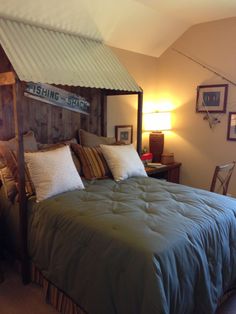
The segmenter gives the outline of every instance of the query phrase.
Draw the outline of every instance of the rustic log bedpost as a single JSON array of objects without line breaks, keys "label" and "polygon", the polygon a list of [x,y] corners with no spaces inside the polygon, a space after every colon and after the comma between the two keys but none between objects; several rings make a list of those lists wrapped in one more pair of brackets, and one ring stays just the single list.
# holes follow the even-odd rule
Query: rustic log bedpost
[{"label": "rustic log bedpost", "polygon": [[137,151],[140,156],[142,152],[142,119],[143,101],[143,92],[139,92],[138,95],[138,105],[137,122]]},{"label": "rustic log bedpost", "polygon": [[20,92],[19,82],[14,72],[5,72],[0,74],[0,86],[8,85],[12,85],[13,108],[14,112],[14,120],[15,134],[17,141],[17,171],[19,198],[19,213],[20,241],[21,249],[20,247],[21,259],[21,270],[22,280],[24,284],[29,283],[29,269],[27,247],[27,201],[25,191],[25,182],[24,159],[23,134],[23,118],[21,109],[19,101],[20,98],[18,96]]},{"label": "rustic log bedpost", "polygon": [[0,74],[0,86],[8,85],[12,85],[13,106],[14,112],[14,122],[15,134],[17,141],[17,171],[19,198],[19,219],[20,241],[21,249],[20,247],[21,261],[21,268],[22,280],[24,284],[29,283],[29,269],[27,247],[27,202],[25,190],[25,183],[24,160],[23,135],[23,117],[21,107],[19,101],[22,97],[19,98],[20,90],[19,82],[14,72],[5,72]]},{"label": "rustic log bedpost", "polygon": [[17,141],[17,148],[18,182],[19,204],[20,237],[21,255],[21,270],[22,280],[24,284],[28,284],[30,280],[29,271],[29,265],[27,243],[28,218],[27,215],[27,201],[25,189],[25,174],[24,155],[23,132],[23,116],[21,108],[22,104],[20,102],[23,98],[22,91],[18,79],[16,78],[16,83],[12,86],[13,90],[13,100],[14,114],[15,134]]},{"label": "rustic log bedpost", "polygon": [[101,135],[103,136],[107,136],[107,96],[103,90],[101,93]]}]

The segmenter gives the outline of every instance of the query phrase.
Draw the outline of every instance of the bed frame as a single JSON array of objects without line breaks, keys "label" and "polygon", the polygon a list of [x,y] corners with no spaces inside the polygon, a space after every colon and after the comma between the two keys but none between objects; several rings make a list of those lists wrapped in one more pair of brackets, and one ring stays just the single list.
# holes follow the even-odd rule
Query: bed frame
[{"label": "bed frame", "polygon": [[[107,116],[107,96],[136,94],[138,103],[137,124],[137,151],[141,155],[142,135],[142,114],[143,92],[135,92],[76,87],[72,86],[59,86],[59,87],[77,94],[87,99],[90,103],[90,114],[89,116],[56,107],[31,99],[25,98],[24,93],[26,83],[19,80],[3,49],[0,46],[0,56],[1,60],[0,69],[0,140],[6,140],[15,136],[19,145],[17,150],[19,199],[20,243],[20,252],[22,281],[26,285],[30,280],[30,272],[27,243],[27,199],[25,191],[24,157],[23,134],[29,130],[33,130],[38,141],[44,143],[51,143],[70,138],[75,137],[77,129],[81,128],[99,135],[106,136]],[[25,115],[28,119],[23,119]]]}]

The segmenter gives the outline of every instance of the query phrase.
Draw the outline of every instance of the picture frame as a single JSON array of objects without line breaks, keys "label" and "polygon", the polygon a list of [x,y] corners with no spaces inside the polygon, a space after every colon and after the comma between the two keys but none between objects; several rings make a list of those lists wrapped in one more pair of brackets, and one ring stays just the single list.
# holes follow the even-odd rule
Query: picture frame
[{"label": "picture frame", "polygon": [[234,141],[236,141],[236,112],[229,112],[228,121],[228,125],[227,140]]},{"label": "picture frame", "polygon": [[133,141],[133,126],[131,125],[116,125],[115,128],[115,133],[116,141],[119,142],[123,142],[125,144],[131,144]]},{"label": "picture frame", "polygon": [[204,112],[215,113],[224,113],[226,112],[226,108],[228,92],[228,84],[220,84],[216,85],[201,85],[197,87],[196,111],[197,112],[201,112],[206,113]]}]

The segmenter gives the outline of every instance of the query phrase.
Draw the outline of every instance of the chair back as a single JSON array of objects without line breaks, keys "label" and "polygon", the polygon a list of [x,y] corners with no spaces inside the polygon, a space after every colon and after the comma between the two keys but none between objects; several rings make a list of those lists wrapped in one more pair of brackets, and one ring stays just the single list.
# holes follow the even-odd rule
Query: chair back
[{"label": "chair back", "polygon": [[235,165],[235,161],[232,162],[227,164],[221,165],[216,166],[212,180],[210,191],[213,192],[219,193],[225,195],[227,194],[229,184]]}]

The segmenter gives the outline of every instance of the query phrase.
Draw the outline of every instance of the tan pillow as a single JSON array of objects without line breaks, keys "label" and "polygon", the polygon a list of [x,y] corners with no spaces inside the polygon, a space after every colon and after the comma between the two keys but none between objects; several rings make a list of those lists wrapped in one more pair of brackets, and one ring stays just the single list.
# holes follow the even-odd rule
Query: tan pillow
[{"label": "tan pillow", "polygon": [[102,153],[102,151],[100,147],[82,147],[81,145],[77,144],[71,144],[71,147],[74,152],[81,162],[83,174],[86,179],[102,179],[111,176],[111,173],[109,169],[106,161]]},{"label": "tan pillow", "polygon": [[[24,152],[25,151],[33,152],[38,150],[37,142],[35,138],[34,133],[33,131],[28,131],[27,133],[23,135],[24,148]],[[17,149],[17,139],[15,138],[13,138],[8,141],[8,145],[11,150],[16,151]]]},{"label": "tan pillow", "polygon": [[95,147],[100,145],[101,144],[111,145],[116,143],[116,139],[113,137],[105,137],[99,136],[81,129],[79,131],[79,135],[80,143],[82,146],[91,147]]},{"label": "tan pillow", "polygon": [[[0,168],[2,168],[6,166],[7,162],[4,153],[9,150],[16,151],[17,151],[17,144],[18,146],[17,139],[15,138],[13,138],[8,141],[0,141]],[[33,131],[30,131],[23,135],[24,147],[24,151],[28,151],[30,152],[37,151],[38,149],[37,144]]]},{"label": "tan pillow", "polygon": [[59,143],[37,143],[38,147],[39,150],[50,149],[54,149],[60,147],[62,147],[64,145],[68,145],[73,144],[71,143],[77,144],[77,142],[76,138],[73,138],[66,140],[58,142]]}]

